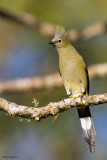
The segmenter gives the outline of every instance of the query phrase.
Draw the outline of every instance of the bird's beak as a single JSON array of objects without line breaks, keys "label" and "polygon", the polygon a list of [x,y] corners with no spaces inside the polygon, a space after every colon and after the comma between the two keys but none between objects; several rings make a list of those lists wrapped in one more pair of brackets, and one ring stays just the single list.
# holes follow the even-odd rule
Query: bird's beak
[{"label": "bird's beak", "polygon": [[55,43],[53,41],[49,41],[48,44],[50,44],[54,45]]}]

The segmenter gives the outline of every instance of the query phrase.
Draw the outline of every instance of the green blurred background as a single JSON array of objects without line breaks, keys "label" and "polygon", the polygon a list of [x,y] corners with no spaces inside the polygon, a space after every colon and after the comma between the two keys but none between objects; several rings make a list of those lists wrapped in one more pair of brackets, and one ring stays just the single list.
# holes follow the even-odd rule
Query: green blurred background
[{"label": "green blurred background", "polygon": [[[107,106],[105,104],[94,107],[91,107],[91,110],[97,134],[96,143],[96,151],[95,155],[90,155],[82,138],[80,125],[76,110],[72,109],[60,114],[57,119],[53,122],[53,117],[40,121],[42,122],[37,123],[33,120],[21,119],[18,117],[11,117],[2,112],[0,114],[0,119],[1,123],[0,128],[0,159],[4,159],[3,156],[16,156],[16,159],[20,160],[84,160],[88,159],[103,160],[107,160]],[[0,18],[0,79],[1,81],[34,76],[39,75],[46,75],[58,71],[58,56],[54,47],[48,45],[48,42],[51,38],[44,36],[35,30],[20,24]],[[107,18],[107,0],[81,0],[83,1],[75,0],[35,0],[0,0],[0,8],[16,13],[28,13],[36,16],[38,20],[54,24],[59,24],[63,25],[68,29],[74,29],[81,30],[94,23],[101,22],[106,22]],[[3,94],[2,97],[8,100],[22,105],[33,106],[32,101],[34,97],[40,102],[38,106],[43,106],[52,101],[57,101],[63,99],[66,95],[64,87],[49,90],[41,89],[40,91],[24,93]],[[98,63],[106,62],[107,56],[107,34],[87,41],[77,41],[74,45],[84,58],[87,65]],[[96,78],[91,82],[90,89],[90,94],[107,93],[107,77],[103,78]]]}]

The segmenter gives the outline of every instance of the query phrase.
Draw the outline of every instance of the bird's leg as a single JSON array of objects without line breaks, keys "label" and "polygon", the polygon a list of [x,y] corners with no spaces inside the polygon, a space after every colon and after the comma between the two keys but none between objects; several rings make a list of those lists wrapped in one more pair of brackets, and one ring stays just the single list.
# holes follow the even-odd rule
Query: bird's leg
[{"label": "bird's leg", "polygon": [[74,99],[78,97],[79,97],[82,102],[82,99],[84,95],[82,92],[81,94],[79,94],[71,95],[70,98],[74,98]]},{"label": "bird's leg", "polygon": [[62,99],[64,103],[65,103],[64,99],[66,98],[70,98],[70,96],[71,94],[67,95],[65,95],[67,96],[63,99]]}]

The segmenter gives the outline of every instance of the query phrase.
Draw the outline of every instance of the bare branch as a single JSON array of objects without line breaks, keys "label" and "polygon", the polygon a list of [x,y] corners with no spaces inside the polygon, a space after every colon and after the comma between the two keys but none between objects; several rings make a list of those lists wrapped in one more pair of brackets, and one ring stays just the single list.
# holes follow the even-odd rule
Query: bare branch
[{"label": "bare branch", "polygon": [[48,106],[37,108],[33,107],[29,107],[15,104],[15,103],[10,102],[4,99],[0,98],[0,110],[5,112],[9,114],[11,116],[18,116],[20,117],[34,119],[38,121],[39,120],[43,118],[47,118],[49,116],[56,116],[57,114],[70,108],[77,107],[79,107],[91,105],[96,105],[100,104],[107,103],[107,93],[103,94],[90,96],[85,96],[81,98],[82,97],[75,98],[71,98],[65,99],[61,101],[57,102],[52,102],[47,105]]},{"label": "bare branch", "polygon": [[36,90],[44,88],[47,89],[51,89],[57,87],[62,86],[62,79],[61,79],[59,74],[57,73],[54,74],[45,76],[46,77],[41,77],[25,78],[16,80],[3,82],[0,82],[0,92],[1,94],[7,92],[22,92],[30,90]]},{"label": "bare branch", "polygon": [[[52,89],[56,87],[59,87],[63,85],[62,80],[62,79],[59,74],[60,73],[53,73],[55,74],[44,76],[45,77],[41,77],[25,78],[11,81],[1,82],[0,83],[0,92],[1,94],[7,92],[22,92],[30,90],[36,90],[44,88],[47,89]],[[97,76],[102,77],[107,75],[107,63],[104,63],[100,64],[96,64],[88,67],[89,74],[90,80],[91,80]]]},{"label": "bare branch", "polygon": [[107,63],[103,63],[101,64],[95,64],[88,67],[89,74],[90,80],[96,77],[102,77],[107,76]]},{"label": "bare branch", "polygon": [[[25,13],[27,14],[17,14],[1,9],[0,10],[0,15],[1,17],[9,20],[15,22],[22,24],[26,26],[31,27],[38,30],[42,34],[46,36],[53,36],[54,32],[54,27],[55,29],[54,25],[44,22],[40,22],[37,18],[32,15]],[[98,24],[94,24],[88,27],[87,28],[80,32],[74,29],[69,30],[68,34],[71,41],[74,42],[80,40],[88,40],[88,39],[96,37],[102,35],[107,32],[107,24],[105,23],[96,23]]]}]

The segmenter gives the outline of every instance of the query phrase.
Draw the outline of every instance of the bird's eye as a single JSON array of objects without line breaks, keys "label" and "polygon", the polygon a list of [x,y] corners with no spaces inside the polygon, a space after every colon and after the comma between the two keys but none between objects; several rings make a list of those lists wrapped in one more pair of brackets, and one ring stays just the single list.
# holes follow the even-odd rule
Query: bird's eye
[{"label": "bird's eye", "polygon": [[61,43],[63,41],[60,39],[58,39],[58,42]]}]

